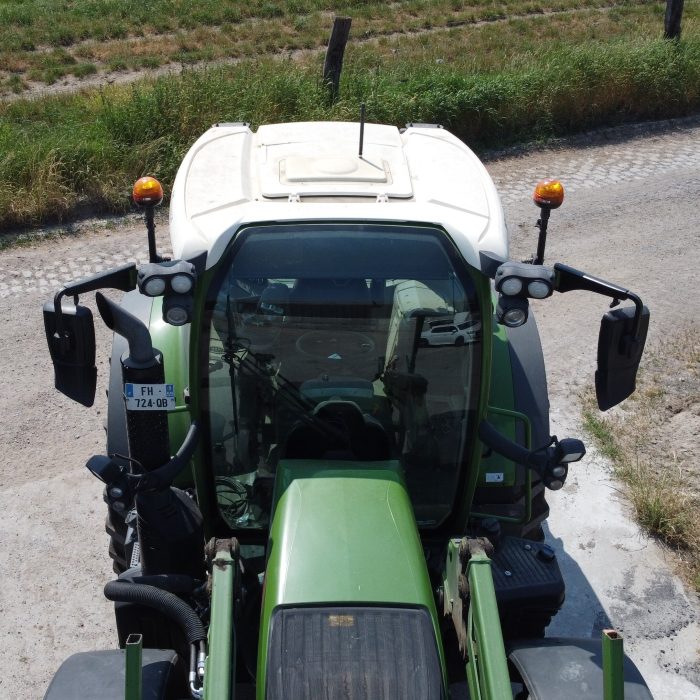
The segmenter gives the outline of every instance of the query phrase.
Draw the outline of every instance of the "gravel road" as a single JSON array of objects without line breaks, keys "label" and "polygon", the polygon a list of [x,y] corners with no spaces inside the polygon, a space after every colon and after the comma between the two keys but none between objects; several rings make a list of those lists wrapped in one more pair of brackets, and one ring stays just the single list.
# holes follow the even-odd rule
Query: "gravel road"
[{"label": "gravel road", "polygon": [[[103,450],[104,395],[99,391],[95,409],[85,409],[56,394],[42,326],[40,307],[64,281],[146,255],[146,234],[135,217],[82,224],[78,233],[0,252],[0,363],[5,379],[0,385],[2,452],[0,456],[0,639],[0,698],[40,698],[61,659],[76,651],[115,645],[111,608],[100,592],[112,573],[103,528],[104,509],[100,485],[83,467],[87,458]],[[503,195],[515,259],[531,253],[536,245],[536,211],[529,200],[533,184],[544,175],[562,178],[568,195],[563,208],[552,215],[546,262],[561,261],[639,292],[653,312],[649,343],[656,346],[698,312],[694,291],[700,266],[700,120],[650,128],[619,129],[543,151],[491,160],[487,166]],[[585,461],[573,466],[566,488],[553,496],[548,537],[557,548],[568,586],[566,605],[550,628],[558,635],[598,636],[600,629],[611,624],[624,632],[627,651],[641,668],[656,698],[700,698],[700,609],[697,596],[686,591],[672,572],[672,557],[642,535],[629,518],[629,509],[604,460],[591,449]],[[603,298],[575,292],[538,303],[537,312],[544,344],[552,402],[552,432],[561,436],[581,436],[577,394],[593,377],[598,322],[607,305]],[[98,324],[98,383],[107,381],[108,334]],[[167,224],[158,227],[162,248],[167,246]]]}]

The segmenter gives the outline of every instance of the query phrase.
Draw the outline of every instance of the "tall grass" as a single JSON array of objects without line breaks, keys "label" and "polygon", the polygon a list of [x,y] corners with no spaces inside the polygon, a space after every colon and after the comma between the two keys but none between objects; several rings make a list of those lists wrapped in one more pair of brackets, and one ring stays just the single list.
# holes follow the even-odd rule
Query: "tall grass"
[{"label": "tall grass", "polygon": [[622,40],[559,48],[533,56],[530,62],[503,70],[469,75],[448,64],[406,61],[372,67],[348,65],[343,76],[340,101],[330,106],[319,80],[320,66],[270,60],[188,73],[96,92],[35,100],[23,100],[0,106],[0,228],[64,219],[86,202],[97,211],[122,211],[127,205],[127,194],[133,180],[147,171],[162,179],[167,189],[187,148],[210,124],[221,121],[248,121],[254,126],[268,122],[323,119],[356,120],[360,102],[366,102],[369,120],[402,126],[408,121],[440,122],[475,148],[499,146],[624,121],[685,115],[700,108],[700,38],[676,42]]}]

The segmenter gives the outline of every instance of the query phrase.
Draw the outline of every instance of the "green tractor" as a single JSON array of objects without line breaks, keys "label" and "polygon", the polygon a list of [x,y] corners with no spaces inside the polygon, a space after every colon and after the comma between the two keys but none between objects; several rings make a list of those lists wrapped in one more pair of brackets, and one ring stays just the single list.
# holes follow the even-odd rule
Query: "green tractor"
[{"label": "green tractor", "polygon": [[[595,382],[599,406],[605,410],[632,394],[650,315],[635,293],[562,264],[543,265],[548,216],[564,199],[560,182],[546,180],[537,186],[539,241],[532,259],[522,262],[508,259],[508,236],[498,195],[481,162],[461,141],[439,126],[416,124],[403,128],[361,123],[270,124],[252,132],[247,124],[216,124],[191,147],[175,180],[169,209],[173,259],[163,258],[156,249],[154,210],[164,195],[157,180],[142,177],[134,187],[134,200],[145,209],[150,263],[127,265],[67,284],[43,310],[58,390],[89,407],[97,390],[93,314],[78,298],[94,291],[100,317],[114,333],[109,383],[106,455],[92,456],[86,467],[105,484],[109,551],[117,576],[104,590],[114,604],[120,649],[75,654],[59,668],[44,698],[260,700],[416,700],[533,698],[651,698],[642,677],[622,651],[620,635],[609,629],[600,640],[545,638],[545,629],[563,602],[565,589],[555,551],[543,541],[547,489],[562,488],[570,465],[586,453],[581,440],[551,437],[543,355],[529,300],[581,289],[612,300],[601,324]],[[126,292],[118,303],[98,289]]]}]

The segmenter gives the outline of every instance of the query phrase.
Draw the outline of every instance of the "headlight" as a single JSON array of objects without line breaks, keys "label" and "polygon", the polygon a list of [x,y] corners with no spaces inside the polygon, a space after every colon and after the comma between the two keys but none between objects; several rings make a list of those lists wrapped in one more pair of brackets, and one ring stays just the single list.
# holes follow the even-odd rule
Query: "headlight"
[{"label": "headlight", "polygon": [[153,297],[162,295],[164,293],[166,286],[165,280],[161,277],[152,277],[143,282],[143,292],[145,295]]},{"label": "headlight", "polygon": [[172,306],[166,310],[165,315],[166,320],[170,325],[179,326],[186,324],[188,321],[188,315],[187,310],[179,306]]},{"label": "headlight", "polygon": [[497,319],[499,323],[508,327],[517,327],[522,325],[527,321],[529,307],[527,299],[516,297],[511,297],[500,295],[496,311]]},{"label": "headlight", "polygon": [[193,279],[188,275],[182,274],[178,274],[171,278],[170,283],[173,291],[179,294],[186,294],[193,288]]},{"label": "headlight", "polygon": [[169,324],[175,326],[181,326],[190,322],[192,317],[194,302],[193,298],[191,294],[177,294],[171,293],[164,296],[162,311],[164,321]]},{"label": "headlight", "polygon": [[552,286],[547,282],[543,280],[534,280],[529,282],[527,288],[528,296],[538,299],[543,299],[549,296],[552,292]]},{"label": "headlight", "polygon": [[508,261],[501,264],[496,271],[494,279],[496,291],[508,297],[532,298],[543,299],[549,297],[553,292],[553,284],[554,274],[552,270],[542,265],[534,265],[530,263]]},{"label": "headlight", "polygon": [[500,291],[504,294],[509,296],[513,296],[518,295],[521,291],[523,287],[523,283],[519,278],[515,277],[509,277],[502,282],[500,287]]}]

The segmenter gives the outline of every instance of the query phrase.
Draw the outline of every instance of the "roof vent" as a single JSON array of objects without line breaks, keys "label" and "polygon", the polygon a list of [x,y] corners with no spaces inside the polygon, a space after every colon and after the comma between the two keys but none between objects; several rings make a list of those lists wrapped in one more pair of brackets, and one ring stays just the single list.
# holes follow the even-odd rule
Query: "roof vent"
[{"label": "roof vent", "polygon": [[388,165],[385,161],[374,163],[358,156],[350,157],[314,157],[294,156],[280,160],[280,182],[285,184],[303,182],[332,182],[355,183],[385,183],[389,182]]}]

